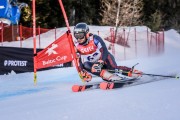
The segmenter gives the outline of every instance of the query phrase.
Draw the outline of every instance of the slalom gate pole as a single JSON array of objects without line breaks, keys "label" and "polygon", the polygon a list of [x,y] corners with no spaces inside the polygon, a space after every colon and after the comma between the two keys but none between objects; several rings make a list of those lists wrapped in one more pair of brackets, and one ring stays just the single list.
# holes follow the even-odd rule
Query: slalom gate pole
[{"label": "slalom gate pole", "polygon": [[[141,75],[154,76],[166,77],[171,78],[179,79],[179,76],[175,75],[163,75],[155,74],[141,73],[141,74]],[[126,71],[121,70],[117,69],[113,69],[115,70],[108,70],[109,72],[118,73],[129,73]],[[132,73],[135,74],[140,74],[140,73]]]},{"label": "slalom gate pole", "polygon": [[[70,42],[71,48],[71,52],[72,50],[75,65],[79,76],[84,83],[84,80],[82,78],[80,73],[81,71],[78,65],[78,59],[75,49],[76,51],[76,48],[73,41],[72,37],[71,35],[71,40],[69,40]],[[67,16],[63,5],[62,0],[59,0],[59,3],[63,14],[66,25],[68,30],[69,34],[71,34],[70,28]]]},{"label": "slalom gate pole", "polygon": [[69,31],[70,31],[70,27],[69,24],[66,13],[64,7],[63,2],[62,4],[62,0],[59,0],[59,3],[63,14],[66,25]]},{"label": "slalom gate pole", "polygon": [[33,36],[34,50],[34,59],[33,57],[34,63],[34,85],[38,84],[37,83],[37,73],[36,75],[37,69],[36,58],[35,54],[36,56],[36,15],[35,11],[36,13],[35,8],[35,0],[32,0],[32,5],[33,9],[32,7],[33,11]]}]

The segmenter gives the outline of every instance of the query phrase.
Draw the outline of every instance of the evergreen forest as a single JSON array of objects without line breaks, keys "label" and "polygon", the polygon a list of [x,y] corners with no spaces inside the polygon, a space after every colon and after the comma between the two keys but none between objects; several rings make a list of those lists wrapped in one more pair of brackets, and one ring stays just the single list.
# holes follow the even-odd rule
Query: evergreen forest
[{"label": "evergreen forest", "polygon": [[[166,30],[172,28],[180,31],[180,0],[62,0],[70,25],[73,26],[79,22],[85,22],[90,25],[94,25],[123,26],[127,26],[144,25],[150,27],[154,31],[160,30],[162,28]],[[36,0],[36,22],[40,27],[44,28],[65,27],[65,24],[62,12],[58,0]],[[32,0],[19,0],[19,2],[24,2],[28,4],[28,7],[22,9],[21,20],[20,18],[20,23],[25,26],[32,27]]]}]

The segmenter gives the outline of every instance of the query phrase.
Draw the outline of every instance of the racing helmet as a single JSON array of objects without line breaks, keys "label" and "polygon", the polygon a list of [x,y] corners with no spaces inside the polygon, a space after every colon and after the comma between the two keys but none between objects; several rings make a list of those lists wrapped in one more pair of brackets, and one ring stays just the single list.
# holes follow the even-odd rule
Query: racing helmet
[{"label": "racing helmet", "polygon": [[[87,24],[85,23],[78,23],[74,28],[74,37],[77,39],[84,39],[82,38],[86,37],[86,35],[89,31],[89,28]],[[87,38],[85,38],[85,39],[86,39]]]}]

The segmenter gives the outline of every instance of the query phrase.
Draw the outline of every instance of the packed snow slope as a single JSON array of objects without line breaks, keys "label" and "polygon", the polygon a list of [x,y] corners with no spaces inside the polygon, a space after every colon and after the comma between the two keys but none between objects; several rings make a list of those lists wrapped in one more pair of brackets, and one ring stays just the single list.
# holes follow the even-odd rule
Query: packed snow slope
[{"label": "packed snow slope", "polygon": [[[33,83],[33,73],[28,73],[16,74],[12,72],[10,75],[4,75],[0,76],[0,120],[180,120],[180,80],[174,79],[168,79],[150,83],[136,86],[106,91],[98,89],[84,92],[74,93],[71,90],[72,85],[77,84],[83,84],[79,78],[75,68],[71,67],[72,68],[55,69],[38,72],[37,75],[38,82],[35,87]],[[165,31],[165,49],[164,53],[158,56],[150,57],[144,57],[123,61],[118,61],[118,65],[125,65],[130,67],[139,62],[139,65],[135,68],[146,73],[161,74],[166,75],[175,73],[180,75],[180,35],[174,30]],[[101,80],[101,79],[96,77],[91,81],[94,82]],[[142,79],[146,80],[151,77],[143,76]]]}]

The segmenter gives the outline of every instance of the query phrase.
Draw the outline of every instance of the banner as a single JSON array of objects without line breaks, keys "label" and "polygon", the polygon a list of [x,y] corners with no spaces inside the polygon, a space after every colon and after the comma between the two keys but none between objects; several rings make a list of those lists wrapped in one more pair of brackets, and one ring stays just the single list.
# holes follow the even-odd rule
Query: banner
[{"label": "banner", "polygon": [[15,73],[28,72],[33,71],[33,63],[32,59],[33,55],[33,49],[27,48],[23,48],[7,47],[0,47],[0,72],[1,76],[3,74],[7,74],[11,72],[12,71],[17,72]]},{"label": "banner", "polygon": [[[33,56],[34,56],[33,52],[33,48],[25,48],[9,47],[0,47],[0,75],[8,74],[12,72],[12,71],[16,73],[31,72],[33,72],[34,67],[33,64]],[[52,67],[40,69],[38,71],[42,70],[46,70],[54,68],[68,67],[72,67],[71,62],[67,62],[67,63],[60,64]],[[41,51],[43,49],[37,49],[37,51]]]},{"label": "banner", "polygon": [[71,34],[66,33],[64,34],[54,42],[48,46],[48,47],[41,51],[37,53],[37,56],[35,56],[36,63],[34,63],[37,69],[51,67],[49,66],[54,66],[60,64],[72,61],[73,59],[73,58],[70,46],[69,40],[71,40]]}]

